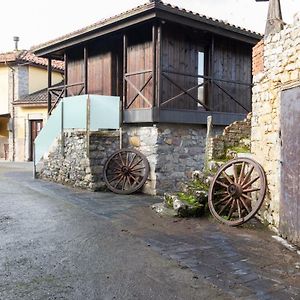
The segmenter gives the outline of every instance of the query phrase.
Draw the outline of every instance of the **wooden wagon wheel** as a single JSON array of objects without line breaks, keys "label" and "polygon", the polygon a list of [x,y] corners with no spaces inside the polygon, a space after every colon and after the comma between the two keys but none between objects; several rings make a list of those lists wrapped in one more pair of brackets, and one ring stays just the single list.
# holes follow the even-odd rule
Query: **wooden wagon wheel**
[{"label": "wooden wagon wheel", "polygon": [[108,188],[113,192],[119,194],[130,194],[135,192],[141,188],[147,180],[149,173],[149,164],[147,158],[143,154],[138,151],[134,149],[122,149],[113,153],[108,159],[105,164],[104,169],[104,180]]},{"label": "wooden wagon wheel", "polygon": [[265,196],[266,188],[266,178],[263,169],[258,163],[251,159],[247,158],[238,158],[230,161],[220,168],[210,184],[208,203],[210,211],[215,218],[224,223],[231,226],[236,226],[246,222],[254,216],[261,206]]}]

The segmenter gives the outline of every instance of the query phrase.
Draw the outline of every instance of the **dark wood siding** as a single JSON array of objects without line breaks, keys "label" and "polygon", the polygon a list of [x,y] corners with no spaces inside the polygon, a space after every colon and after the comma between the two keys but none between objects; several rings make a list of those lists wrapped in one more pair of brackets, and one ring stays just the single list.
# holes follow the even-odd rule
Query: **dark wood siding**
[{"label": "dark wood siding", "polygon": [[[127,62],[127,73],[131,73],[138,72],[146,70],[152,70],[153,55],[152,52],[151,27],[149,26],[143,29],[143,31],[137,31],[128,35]],[[134,75],[127,77],[138,90],[142,87],[152,73],[147,73]],[[153,80],[151,80],[144,89],[142,93],[147,99],[152,106],[153,102]],[[130,108],[134,109],[139,108],[149,108],[150,106],[142,97],[138,96]],[[137,93],[131,85],[127,83],[127,104],[135,97]]]},{"label": "dark wood siding", "polygon": [[[213,68],[212,72],[214,78],[251,84],[252,77],[251,72],[251,46],[247,46],[232,40],[216,37],[215,42]],[[209,106],[213,111],[234,112],[238,112],[245,113],[245,110],[237,104],[218,87],[214,85],[213,98],[209,97]],[[215,81],[219,85],[250,111],[251,109],[251,90],[250,86],[245,86],[245,85]]]},{"label": "dark wood siding", "polygon": [[104,52],[106,53],[90,54],[88,60],[88,92],[91,94],[108,95],[112,95],[112,52]]},{"label": "dark wood siding", "polygon": [[[68,73],[68,80],[67,85],[79,83],[84,81],[84,70],[83,53],[83,49],[76,49],[69,53],[68,54],[68,69],[67,67]],[[80,91],[82,86],[76,86],[68,89],[68,95],[77,95]]]},{"label": "dark wood siding", "polygon": [[[169,99],[178,95],[183,92],[182,89],[184,90],[190,89],[198,84],[198,80],[196,77],[173,74],[167,72],[173,72],[190,74],[196,76],[198,73],[198,51],[205,51],[207,45],[207,41],[204,35],[203,35],[198,32],[189,32],[178,26],[174,25],[175,26],[164,26],[163,29],[162,56],[162,71],[166,76],[162,75],[162,96],[161,103]],[[162,106],[162,108],[181,109],[195,110],[198,108],[197,104],[193,98],[187,95],[184,95]],[[190,94],[195,98],[197,98],[197,90],[190,91]],[[178,86],[175,85],[169,79],[175,82]]]}]

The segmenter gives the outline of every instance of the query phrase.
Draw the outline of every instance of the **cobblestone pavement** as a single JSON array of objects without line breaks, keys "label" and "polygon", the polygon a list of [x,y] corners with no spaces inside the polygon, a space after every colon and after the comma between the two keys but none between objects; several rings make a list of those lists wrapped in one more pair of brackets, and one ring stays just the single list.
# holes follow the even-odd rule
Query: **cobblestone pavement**
[{"label": "cobblestone pavement", "polygon": [[31,179],[30,164],[0,163],[0,299],[170,299],[300,299],[300,255],[287,249],[272,238],[273,233],[255,221],[238,228],[229,228],[215,222],[212,218],[192,219],[177,219],[157,216],[148,206],[160,200],[140,195],[122,196],[106,193],[96,193],[80,191],[52,183]]}]

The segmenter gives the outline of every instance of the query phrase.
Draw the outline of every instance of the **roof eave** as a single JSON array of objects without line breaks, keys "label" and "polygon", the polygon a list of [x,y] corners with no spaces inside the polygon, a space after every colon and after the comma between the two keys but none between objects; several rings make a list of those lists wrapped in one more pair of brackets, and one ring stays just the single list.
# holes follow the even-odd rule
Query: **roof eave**
[{"label": "roof eave", "polygon": [[75,34],[74,35],[48,45],[38,47],[33,50],[37,56],[46,57],[53,57],[66,49],[86,42],[91,40],[111,33],[116,32],[137,24],[157,18],[160,19],[185,25],[198,29],[207,31],[254,45],[262,38],[262,35],[252,32],[215,20],[183,10],[178,9],[158,2],[156,5],[149,5],[136,11],[130,12],[130,14],[124,14],[121,18],[113,19],[98,27],[81,33]]},{"label": "roof eave", "polygon": [[220,35],[231,38],[254,45],[264,37],[257,33],[249,31],[224,23],[220,22],[220,21],[194,14],[188,11],[175,9],[175,8],[159,4],[161,5],[158,6],[159,10],[157,16],[161,19],[168,21],[174,22],[192,27],[196,29],[204,30]]},{"label": "roof eave", "polygon": [[99,27],[92,30],[88,31],[78,34],[57,42],[44,47],[36,48],[33,51],[35,55],[42,57],[46,57],[53,56],[50,54],[54,54],[65,49],[91,40],[111,33],[116,32],[143,22],[149,21],[156,18],[156,11],[153,5],[148,8],[131,14],[130,15],[116,21],[115,20],[111,22]]}]

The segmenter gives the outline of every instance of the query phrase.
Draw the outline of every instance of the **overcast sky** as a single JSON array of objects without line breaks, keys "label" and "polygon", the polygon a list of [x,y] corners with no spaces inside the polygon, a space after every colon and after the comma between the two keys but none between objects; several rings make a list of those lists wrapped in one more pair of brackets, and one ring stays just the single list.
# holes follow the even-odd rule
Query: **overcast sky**
[{"label": "overcast sky", "polygon": [[[21,1],[11,0],[1,2],[0,34],[1,38],[0,47],[0,52],[13,50],[14,46],[12,37],[16,35],[20,37],[20,41],[19,48],[28,49],[32,46],[39,44],[60,36],[121,12],[147,2],[147,0],[87,0],[81,1],[47,0],[31,0]],[[254,0],[165,0],[164,2],[179,6],[205,15],[227,21],[236,25],[262,33],[263,33],[267,14],[268,2],[257,2]],[[285,22],[291,23],[296,12],[300,12],[300,0],[281,0],[283,17]]]}]

